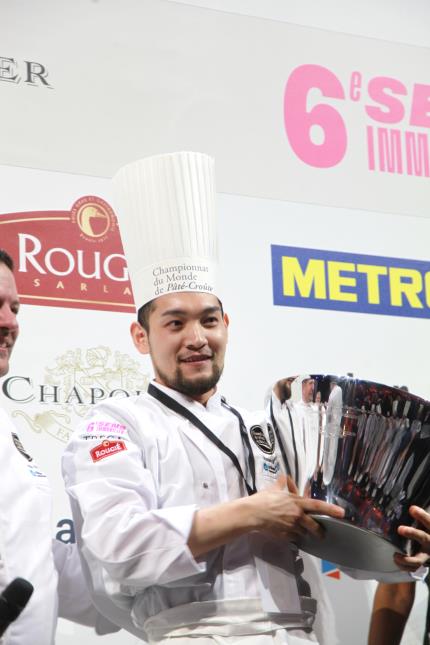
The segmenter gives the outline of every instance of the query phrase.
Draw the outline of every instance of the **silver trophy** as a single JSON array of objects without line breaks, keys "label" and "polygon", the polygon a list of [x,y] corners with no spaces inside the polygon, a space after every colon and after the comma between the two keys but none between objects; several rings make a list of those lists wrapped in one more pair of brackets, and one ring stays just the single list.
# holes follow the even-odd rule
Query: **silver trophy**
[{"label": "silver trophy", "polygon": [[282,442],[284,457],[288,471],[303,495],[339,505],[345,510],[345,518],[340,520],[320,515],[313,516],[325,528],[325,537],[321,540],[308,534],[299,541],[300,549],[342,566],[376,572],[398,571],[393,559],[394,552],[413,553],[415,545],[397,533],[400,524],[416,526],[407,509],[413,504],[426,508],[430,505],[430,403],[404,389],[347,377],[311,374],[280,380],[275,386],[276,404],[271,406],[272,422]]}]

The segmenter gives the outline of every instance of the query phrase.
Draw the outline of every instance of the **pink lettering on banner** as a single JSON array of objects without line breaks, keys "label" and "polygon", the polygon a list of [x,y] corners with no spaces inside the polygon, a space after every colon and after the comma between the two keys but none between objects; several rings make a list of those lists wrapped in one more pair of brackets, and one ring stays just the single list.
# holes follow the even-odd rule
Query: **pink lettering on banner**
[{"label": "pink lettering on banner", "polygon": [[90,450],[90,454],[93,462],[96,462],[113,455],[124,450],[127,450],[126,446],[124,442],[120,440],[116,441],[105,440],[101,443]]},{"label": "pink lettering on banner", "polygon": [[360,72],[355,71],[351,74],[350,89],[349,98],[353,101],[359,101],[361,98],[362,76]]},{"label": "pink lettering on banner", "polygon": [[373,105],[365,105],[365,112],[374,120],[383,123],[398,123],[405,117],[405,109],[402,102],[396,95],[407,95],[407,90],[405,86],[395,79],[387,77],[379,77],[369,80],[368,89],[369,98],[380,105],[375,106]]},{"label": "pink lettering on banner", "polygon": [[[284,124],[288,141],[294,154],[307,165],[318,168],[333,168],[343,161],[348,150],[348,128],[357,130],[357,122],[349,124],[346,117],[352,110],[346,110],[346,101],[361,103],[362,127],[363,138],[367,151],[367,169],[372,172],[380,172],[423,177],[430,177],[430,143],[428,130],[430,126],[430,84],[415,83],[410,87],[400,79],[381,75],[365,78],[359,70],[352,71],[347,82],[337,76],[334,71],[316,64],[300,65],[292,71],[287,81],[284,96]],[[427,129],[420,131],[409,127]]]},{"label": "pink lettering on banner", "polygon": [[412,104],[410,125],[414,126],[430,128],[430,85],[415,84]]},{"label": "pink lettering on banner", "polygon": [[[284,103],[284,109],[285,127],[290,144],[297,156],[309,165],[323,168],[335,166],[343,159],[347,145],[347,136],[345,124],[339,112],[330,105],[320,103],[308,110],[308,97],[310,90],[316,88],[325,97],[344,99],[345,95],[341,84],[335,75],[328,69],[317,65],[304,65],[295,69],[290,76],[285,90]],[[319,133],[323,140],[320,144],[313,141],[313,136],[317,127],[321,129]]]}]

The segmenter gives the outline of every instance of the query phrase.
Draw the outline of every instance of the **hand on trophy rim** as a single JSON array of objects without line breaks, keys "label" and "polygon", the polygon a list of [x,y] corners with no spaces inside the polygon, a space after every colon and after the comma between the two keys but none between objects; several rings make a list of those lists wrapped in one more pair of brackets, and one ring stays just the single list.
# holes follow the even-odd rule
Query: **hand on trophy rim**
[{"label": "hand on trophy rim", "polygon": [[421,566],[425,566],[429,564],[430,556],[430,514],[423,509],[417,506],[411,506],[409,510],[410,515],[418,522],[420,523],[422,528],[418,528],[402,525],[398,527],[398,532],[401,536],[418,542],[421,546],[421,551],[412,556],[407,556],[397,553],[394,557],[396,564],[404,570],[413,571]]},{"label": "hand on trophy rim", "polygon": [[310,532],[314,537],[322,539],[325,534],[323,527],[312,517],[312,513],[327,515],[341,520],[344,516],[344,511],[341,507],[319,500],[301,497],[298,493],[296,486],[291,478],[281,474],[276,482],[267,488],[245,499],[245,505],[249,507],[252,520],[252,529],[264,531],[276,537],[294,540]]}]

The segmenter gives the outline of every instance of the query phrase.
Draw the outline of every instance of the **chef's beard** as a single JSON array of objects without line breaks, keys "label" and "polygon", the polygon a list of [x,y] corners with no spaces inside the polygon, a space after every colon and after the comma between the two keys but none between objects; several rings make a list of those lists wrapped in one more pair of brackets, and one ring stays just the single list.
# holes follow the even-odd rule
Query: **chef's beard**
[{"label": "chef's beard", "polygon": [[212,367],[212,372],[210,375],[198,378],[188,379],[184,376],[180,367],[178,366],[173,377],[170,377],[156,369],[158,377],[163,384],[191,398],[201,396],[213,389],[217,385],[222,373],[222,367],[221,367],[214,363]]}]

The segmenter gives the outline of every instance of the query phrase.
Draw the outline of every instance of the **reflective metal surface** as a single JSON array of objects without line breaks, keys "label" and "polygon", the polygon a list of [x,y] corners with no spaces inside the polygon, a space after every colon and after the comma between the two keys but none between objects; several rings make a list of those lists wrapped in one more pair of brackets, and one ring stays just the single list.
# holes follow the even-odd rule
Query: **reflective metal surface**
[{"label": "reflective metal surface", "polygon": [[321,557],[342,565],[373,571],[396,571],[392,556],[395,551],[412,552],[417,546],[397,534],[399,524],[414,525],[407,509],[414,504],[427,508],[430,503],[430,403],[402,389],[352,378],[326,375],[303,375],[279,381],[275,390],[283,405],[273,405],[273,422],[278,426],[284,445],[289,470],[303,495],[337,504],[345,508],[345,519],[341,521],[320,518],[326,529],[326,537],[322,541],[305,538],[299,547]]}]

